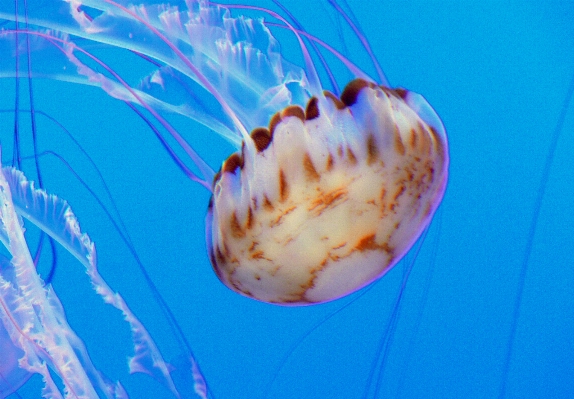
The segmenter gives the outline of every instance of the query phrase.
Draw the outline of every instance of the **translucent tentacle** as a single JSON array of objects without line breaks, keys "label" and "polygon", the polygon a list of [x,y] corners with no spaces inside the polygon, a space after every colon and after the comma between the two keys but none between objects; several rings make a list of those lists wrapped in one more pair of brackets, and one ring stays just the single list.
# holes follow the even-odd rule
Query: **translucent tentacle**
[{"label": "translucent tentacle", "polygon": [[335,9],[346,21],[362,44],[364,48],[367,52],[376,70],[377,74],[379,78],[379,83],[385,86],[390,87],[387,79],[377,59],[372,50],[367,38],[362,31],[359,25],[353,21],[353,20],[341,7],[335,0],[329,0],[329,2]]},{"label": "translucent tentacle", "polygon": [[[135,94],[151,107],[161,112],[167,112],[181,115],[201,123],[239,147],[240,137],[224,122],[215,117],[221,114],[221,107],[212,103],[206,104],[204,99],[191,89],[194,82],[186,76],[170,67],[163,66],[142,79],[141,84],[131,88]],[[68,36],[52,31],[41,30],[37,31],[19,32],[28,35],[32,41],[31,54],[34,58],[33,67],[31,74],[32,78],[45,78],[90,86],[98,86],[100,82],[90,79],[89,75],[80,74],[75,64],[67,57],[66,53],[45,38],[51,37],[58,42],[69,42]],[[106,87],[109,87],[109,94],[121,100],[133,102],[139,104],[129,90],[116,81],[102,75],[102,79],[106,79]],[[17,51],[14,47],[14,41],[15,31],[11,30],[0,31],[0,54],[13,54]],[[11,78],[28,73],[24,70],[17,71],[11,57],[0,63],[0,78]],[[75,49],[81,49],[81,42],[75,42]],[[23,48],[18,51],[25,52]]]},{"label": "translucent tentacle", "polygon": [[[169,66],[193,81],[210,95],[217,95],[232,109],[243,126],[254,127],[267,124],[271,116],[280,109],[291,104],[305,105],[309,98],[310,85],[302,69],[287,62],[280,56],[278,44],[262,21],[242,17],[232,18],[226,8],[208,5],[203,1],[188,1],[188,10],[180,11],[176,7],[158,6],[125,6],[131,14],[121,11],[111,1],[87,0],[82,2],[69,2],[52,1],[38,6],[30,6],[29,20],[31,24],[64,32],[72,35],[138,52]],[[13,20],[13,11],[2,6],[0,10],[0,18]],[[96,18],[89,18],[83,10],[86,6],[100,11]],[[169,45],[156,33],[170,37]],[[54,13],[60,14],[60,18],[53,18]],[[210,91],[207,81],[215,92]]]},{"label": "translucent tentacle", "polygon": [[[307,38],[313,42],[318,44],[324,48],[332,54],[341,61],[350,72],[357,78],[365,79],[365,80],[369,81],[373,80],[370,77],[351,61],[346,57],[334,48],[324,41],[302,30],[296,29],[295,31],[299,34]],[[285,29],[290,29],[289,27],[284,25],[272,23],[265,23],[269,26],[273,26]]]},{"label": "translucent tentacle", "polygon": [[[1,232],[0,239],[12,254],[13,273],[2,273],[0,280],[2,319],[14,343],[26,353],[20,365],[29,371],[42,374],[46,385],[43,392],[45,397],[61,397],[46,367],[46,363],[54,368],[65,384],[65,397],[91,398],[96,397],[95,387],[109,398],[126,396],[121,385],[107,381],[94,367],[83,344],[67,323],[62,306],[51,287],[44,288],[40,278],[37,274],[25,241],[20,215],[29,220],[57,241],[83,264],[95,290],[108,303],[120,310],[131,327],[135,353],[129,362],[130,372],[143,372],[153,375],[165,383],[174,394],[178,394],[169,374],[168,368],[149,334],[118,293],[114,293],[97,271],[95,247],[87,235],[81,232],[79,225],[67,202],[34,187],[21,172],[11,168],[4,168],[0,174]],[[29,303],[38,304],[30,308]]]},{"label": "translucent tentacle", "polygon": [[[94,388],[76,354],[81,348],[74,347],[68,338],[73,332],[65,332],[67,325],[62,324],[65,315],[57,313],[62,310],[55,305],[49,289],[44,291],[42,282],[36,271],[25,240],[21,219],[17,216],[10,185],[5,177],[10,175],[10,169],[4,169],[0,174],[0,216],[3,242],[12,256],[11,264],[14,272],[9,275],[4,272],[0,278],[0,300],[2,320],[14,344],[25,353],[18,364],[28,371],[41,374],[46,384],[42,392],[44,397],[63,398],[48,370],[47,365],[53,366],[65,384],[65,397],[86,398],[97,397]],[[28,303],[36,305],[32,307]]]},{"label": "translucent tentacle", "polygon": [[[301,49],[305,65],[311,93],[314,96],[319,96],[322,91],[322,87],[311,57],[305,44],[295,28],[284,18],[279,14],[271,10],[262,7],[243,5],[226,5],[226,7],[231,8],[247,9],[261,11],[266,13],[281,21],[283,23],[294,33]],[[222,7],[221,5],[212,2],[212,4]]]}]

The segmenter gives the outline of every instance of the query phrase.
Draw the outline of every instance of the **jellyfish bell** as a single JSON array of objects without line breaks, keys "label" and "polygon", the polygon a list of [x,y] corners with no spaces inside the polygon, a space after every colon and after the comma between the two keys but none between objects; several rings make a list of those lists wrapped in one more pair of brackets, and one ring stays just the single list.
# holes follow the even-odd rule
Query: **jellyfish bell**
[{"label": "jellyfish bell", "polygon": [[445,132],[439,118],[422,96],[402,89],[393,90],[361,79],[350,82],[339,98],[328,92],[320,99],[313,97],[305,108],[291,106],[273,116],[267,128],[254,128],[250,137],[254,145],[242,147],[242,152],[230,155],[214,179],[213,194],[207,217],[207,243],[212,264],[217,275],[226,286],[243,295],[267,302],[288,305],[302,305],[330,301],[356,291],[380,277],[400,260],[428,225],[444,194],[448,170],[448,146]]}]

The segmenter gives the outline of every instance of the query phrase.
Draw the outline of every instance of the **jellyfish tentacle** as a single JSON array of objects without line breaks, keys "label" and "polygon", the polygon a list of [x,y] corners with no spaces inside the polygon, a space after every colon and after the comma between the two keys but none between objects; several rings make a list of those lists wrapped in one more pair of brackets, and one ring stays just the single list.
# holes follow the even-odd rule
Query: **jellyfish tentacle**
[{"label": "jellyfish tentacle", "polygon": [[329,2],[342,17],[343,17],[354,32],[367,52],[374,66],[376,71],[379,78],[379,84],[389,87],[388,81],[376,57],[373,52],[368,40],[361,30],[359,25],[353,21],[345,11],[341,7],[336,0],[328,0]]},{"label": "jellyfish tentacle", "polygon": [[[4,398],[13,393],[28,381],[32,374],[28,370],[18,367],[18,361],[22,356],[22,351],[18,346],[14,345],[5,325],[9,323],[2,318],[5,318],[4,307],[0,306],[0,353],[2,353],[2,361],[0,364],[0,397]],[[0,254],[0,278],[6,279],[3,274],[7,270],[11,267],[9,259]],[[1,293],[4,288],[0,288]]]},{"label": "jellyfish tentacle", "polygon": [[235,113],[235,112],[206,77],[181,51],[178,47],[161,32],[145,19],[132,10],[127,8],[122,5],[111,0],[103,0],[106,2],[120,9],[144,25],[149,29],[169,47],[191,71],[199,81],[219,102],[228,116],[232,119],[235,126],[244,138],[248,137],[248,133],[245,127]]},{"label": "jellyfish tentacle", "polygon": [[[371,78],[355,64],[329,44],[315,36],[308,33],[308,32],[297,30],[299,34],[318,44],[323,47],[341,61],[350,72],[357,78],[371,81]],[[286,26],[279,24],[267,22],[267,25],[281,28],[288,29]]]},{"label": "jellyfish tentacle", "polygon": [[[131,87],[149,106],[159,111],[179,114],[196,121],[221,135],[235,145],[239,145],[241,138],[223,121],[216,119],[216,114],[222,112],[218,109],[207,110],[203,107],[196,107],[197,100],[189,93],[185,93],[186,97],[183,105],[170,103],[170,96],[177,98],[180,93],[174,93],[173,88],[183,84],[178,76],[174,76],[175,70],[166,73],[168,66],[159,66],[157,70],[142,79],[142,83],[137,88]],[[7,53],[14,52],[18,55],[21,50],[15,48],[14,37],[18,34],[26,34],[32,39],[31,52],[37,55],[31,76],[35,78],[39,77],[91,86],[98,86],[97,81],[90,81],[88,76],[79,74],[77,68],[66,56],[62,49],[52,45],[47,45],[49,37],[60,43],[71,40],[68,35],[49,30],[23,30],[9,29],[0,32],[0,53]],[[138,102],[122,85],[111,80],[106,82],[110,95],[121,100]],[[24,72],[14,67],[8,62],[2,62],[0,66],[0,77],[14,77]],[[166,86],[170,85],[170,90],[159,92],[152,90],[161,85]],[[87,51],[75,42],[76,50],[87,53]],[[136,55],[149,62],[150,58],[140,53]],[[157,62],[152,64],[157,66]]]},{"label": "jellyfish tentacle", "polygon": [[[10,280],[6,280],[4,272],[0,278],[2,315],[3,321],[13,341],[25,354],[20,364],[29,371],[39,373],[43,376],[45,383],[44,394],[57,398],[61,396],[47,368],[46,361],[57,370],[65,385],[68,392],[75,397],[95,397],[96,393],[84,369],[87,365],[82,365],[75,352],[82,349],[74,346],[69,339],[73,334],[71,330],[69,335],[63,333],[62,316],[57,314],[59,309],[55,307],[36,272],[23,234],[22,221],[16,212],[16,207],[13,201],[18,195],[13,196],[11,189],[20,187],[11,186],[7,179],[11,173],[10,169],[0,170],[1,202],[0,212],[1,230],[0,238],[12,256],[11,264],[14,269]],[[18,306],[21,296],[37,304],[37,308]],[[50,326],[48,331],[43,330],[46,325]],[[51,198],[45,198],[48,202]]]},{"label": "jellyfish tentacle", "polygon": [[[37,130],[33,83],[32,74],[32,60],[29,55],[26,59],[26,73],[28,88],[28,98],[30,106],[30,110],[29,114],[32,137],[34,162],[38,184],[40,188],[43,188],[43,179],[38,156],[38,149]],[[20,144],[17,138],[19,135],[18,126],[20,102],[19,83],[20,79],[16,76],[16,89],[14,116],[15,129],[14,134],[15,138],[14,151],[17,152],[19,163],[20,165],[21,153]],[[55,273],[57,261],[57,251],[54,239],[48,236],[52,257],[51,267],[46,278],[47,283],[51,281]],[[42,253],[45,233],[41,231],[34,257],[34,264],[37,266]],[[24,12],[24,29],[27,30],[29,26],[27,4],[25,1]],[[27,54],[30,54],[31,46],[30,39],[30,35],[25,35],[25,46]],[[19,70],[18,66],[20,57],[17,51],[15,56],[16,60],[15,74],[18,75]],[[18,28],[18,19],[15,26]],[[14,17],[17,19],[17,11]],[[19,7],[16,3],[14,7]]]},{"label": "jellyfish tentacle", "polygon": [[172,127],[155,109],[148,105],[140,95],[111,68],[98,58],[87,52],[79,48],[71,42],[63,42],[65,47],[64,50],[69,60],[76,65],[80,73],[85,75],[92,81],[100,82],[105,91],[106,84],[112,82],[101,74],[88,67],[73,55],[74,49],[78,49],[107,70],[131,96],[158,120],[161,125],[167,130],[197,166],[203,175],[203,180],[188,169],[188,176],[193,180],[199,183],[209,189],[209,183],[213,178],[214,172],[195,151],[177,130]]},{"label": "jellyfish tentacle", "polygon": [[528,231],[524,254],[520,266],[517,291],[513,305],[511,323],[507,339],[506,351],[503,363],[498,398],[502,399],[506,397],[508,379],[514,348],[523,295],[529,263],[541,209],[550,175],[550,171],[553,163],[554,157],[570,105],[574,97],[574,75],[573,73],[555,126],[551,138],[539,183],[533,211]]},{"label": "jellyfish tentacle", "polygon": [[[161,381],[178,397],[177,391],[169,374],[168,368],[153,340],[145,328],[129,308],[121,296],[112,290],[98,272],[95,247],[86,234],[81,232],[78,222],[67,203],[54,196],[47,195],[44,191],[35,189],[32,183],[28,182],[22,173],[14,169],[6,168],[1,171],[0,183],[6,196],[3,200],[4,208],[9,210],[11,205],[14,209],[13,215],[23,216],[51,236],[72,254],[84,266],[96,292],[109,304],[120,310],[131,328],[135,354],[129,359],[130,372],[142,372],[154,375]],[[49,334],[60,330],[53,330],[55,323],[49,318],[56,318],[66,336],[66,340],[79,358],[72,372],[63,367],[63,357],[70,358],[67,347],[61,343],[56,347],[42,346],[40,352],[45,353],[62,378],[67,379],[66,385],[74,389],[76,397],[83,397],[83,392],[88,392],[87,397],[96,397],[95,393],[89,393],[93,383],[102,391],[113,392],[118,388],[103,380],[95,370],[80,339],[76,336],[66,322],[64,314],[58,299],[49,287],[44,290],[33,267],[18,266],[23,268],[21,272],[24,276],[38,281],[31,286],[35,291],[29,293],[30,300],[41,298],[45,295],[50,305],[44,304],[41,308],[42,315],[41,326],[46,328],[41,331]],[[0,239],[13,254],[30,253],[24,250],[25,240],[18,243],[14,237],[18,238],[12,216],[3,214],[2,221],[5,227],[0,232]],[[39,353],[35,350],[26,350],[26,346],[19,346],[30,356]],[[11,314],[10,310],[15,308],[3,302],[6,314]],[[41,369],[33,365],[30,371],[45,373]],[[23,331],[19,323],[13,325]],[[85,367],[88,375],[82,373]],[[9,296],[16,301],[17,296]],[[49,375],[46,379],[50,387]],[[42,324],[45,318],[47,325]],[[25,282],[19,282],[20,287]],[[57,341],[62,342],[61,336]],[[1,279],[0,283],[5,284]]]},{"label": "jellyfish tentacle", "polygon": [[[132,102],[140,104],[149,111],[174,138],[201,171],[203,178],[199,177],[183,164],[173,151],[169,151],[177,165],[191,179],[199,183],[209,190],[214,173],[212,169],[201,159],[185,139],[156,110],[158,101],[148,94],[133,88],[105,63],[87,51],[73,43],[65,36],[61,37],[50,32],[26,31],[19,31],[30,36],[40,37],[51,43],[52,47],[58,50],[55,54],[59,53],[64,54],[70,65],[87,79],[82,80],[69,74],[59,74],[53,75],[49,72],[47,76],[60,80],[91,85],[99,85],[111,95],[125,102]],[[88,57],[108,71],[117,81],[111,79],[93,70],[74,55],[75,50]],[[203,119],[196,115],[186,115],[200,121],[217,131],[222,132],[225,128],[214,119]],[[9,39],[9,34],[15,34],[15,31],[5,31],[0,34],[0,39]],[[160,140],[165,143],[159,132],[152,128]],[[69,65],[62,63],[66,67],[61,70],[70,70]],[[0,40],[0,43],[6,43],[6,40]],[[145,120],[150,127],[149,121]]]},{"label": "jellyfish tentacle", "polygon": [[[310,43],[315,53],[319,59],[322,65],[328,76],[330,83],[335,94],[338,95],[340,94],[340,90],[337,82],[332,71],[324,57],[313,40],[311,40]],[[304,31],[302,26],[294,15],[290,12],[288,8],[282,4],[279,0],[273,0],[274,3],[293,21],[294,27],[299,34]]]},{"label": "jellyfish tentacle", "polygon": [[[283,22],[295,35],[296,37],[303,55],[307,77],[309,81],[309,88],[312,96],[320,96],[322,92],[322,86],[314,65],[312,59],[306,46],[295,28],[281,15],[269,9],[262,7],[243,5],[225,5],[225,7],[232,9],[234,8],[254,10],[264,12]],[[209,3],[218,5],[220,4],[211,2]]]},{"label": "jellyfish tentacle", "polygon": [[[190,372],[194,380],[194,385],[200,397],[205,397],[199,393],[204,392],[203,395],[207,395],[208,389],[207,385],[200,370],[199,365],[195,359],[192,349],[175,317],[149,275],[138,254],[121,216],[118,212],[114,199],[108,187],[99,170],[91,158],[69,132],[55,120],[46,115],[63,129],[70,137],[85,155],[96,171],[112,204],[112,206],[117,216],[117,221],[112,215],[110,211],[99,197],[94,191],[82,178],[63,157],[52,151],[45,151],[38,156],[50,155],[55,157],[63,163],[70,171],[85,189],[89,191],[91,195],[96,201],[104,212],[135,260],[148,285],[166,318],[173,324],[177,338],[186,352],[187,361],[192,365]],[[45,115],[41,110],[39,114]]]}]

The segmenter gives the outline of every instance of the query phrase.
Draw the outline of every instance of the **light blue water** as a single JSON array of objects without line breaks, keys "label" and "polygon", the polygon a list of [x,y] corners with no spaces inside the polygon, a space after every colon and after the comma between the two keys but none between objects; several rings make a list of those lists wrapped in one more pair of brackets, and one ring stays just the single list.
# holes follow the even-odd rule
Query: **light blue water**
[{"label": "light blue water", "polygon": [[[574,72],[574,7],[571,2],[545,1],[532,4],[494,2],[398,1],[372,3],[351,1],[352,8],[393,86],[401,86],[423,94],[444,121],[449,138],[451,161],[449,183],[445,197],[419,253],[405,291],[381,374],[374,374],[381,387],[377,397],[496,397],[499,393],[521,269],[534,210],[540,211],[530,255],[506,387],[508,397],[574,397],[574,250],[574,175],[571,159],[574,152],[574,105],[569,107],[540,207],[535,205],[550,140]],[[225,288],[214,275],[205,252],[203,219],[210,193],[185,178],[159,146],[156,138],[128,107],[95,88],[42,80],[34,82],[35,106],[60,121],[80,141],[104,175],[141,259],[183,328],[215,398],[362,398],[373,363],[382,337],[388,325],[402,277],[402,263],[363,296],[312,331],[297,348],[291,347],[318,322],[351,299],[305,308],[282,308],[243,298]],[[69,200],[84,229],[97,245],[101,275],[123,296],[150,331],[168,359],[179,353],[168,327],[130,255],[91,196],[56,159],[41,160],[47,190]],[[126,376],[125,356],[129,354],[127,325],[92,292],[85,274],[75,261],[62,252],[53,284],[66,307],[69,323],[85,341],[95,364],[112,378],[119,378],[134,398],[170,398],[166,389],[144,375]],[[324,1],[289,2],[288,6],[307,30],[341,49],[366,70],[373,71],[360,45],[345,28],[343,45],[334,19],[327,17]],[[61,153],[100,195],[104,190],[82,155],[52,122],[38,116],[39,146]],[[176,117],[175,125],[215,169],[233,148],[205,129]],[[0,125],[4,159],[10,159],[13,116],[1,114]],[[14,82],[1,79],[0,109],[14,107]],[[134,73],[124,53],[99,53],[114,58],[121,73]],[[34,379],[18,392],[23,398],[37,398],[41,382]],[[296,54],[293,41],[282,41],[286,56]],[[29,131],[29,122],[23,118],[22,131]]]}]

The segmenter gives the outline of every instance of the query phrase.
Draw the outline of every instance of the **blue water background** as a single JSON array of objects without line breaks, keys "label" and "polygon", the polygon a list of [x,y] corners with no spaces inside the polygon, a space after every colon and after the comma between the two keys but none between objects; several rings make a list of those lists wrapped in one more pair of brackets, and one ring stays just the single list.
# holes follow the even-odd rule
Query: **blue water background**
[{"label": "blue water background", "polygon": [[[60,121],[80,141],[103,174],[142,261],[183,328],[215,398],[362,398],[372,369],[380,385],[377,397],[487,398],[499,395],[520,274],[529,234],[534,234],[506,387],[508,397],[574,397],[574,184],[574,105],[570,105],[552,163],[542,204],[535,203],[551,138],[574,71],[574,3],[570,1],[513,2],[491,1],[349,2],[391,83],[423,94],[444,121],[449,138],[451,162],[449,183],[444,199],[418,255],[411,253],[405,259],[415,263],[398,310],[397,324],[388,328],[405,268],[402,263],[347,307],[316,326],[321,321],[354,298],[303,308],[278,307],[243,298],[224,287],[211,270],[204,243],[204,217],[210,193],[184,177],[161,148],[153,134],[128,107],[95,88],[38,79],[34,84],[35,106]],[[94,199],[57,159],[48,157],[41,160],[47,190],[69,200],[83,227],[97,245],[101,274],[123,297],[148,328],[169,361],[181,351],[132,258]],[[112,378],[119,378],[133,398],[171,398],[166,389],[145,375],[126,376],[129,330],[116,310],[102,304],[78,263],[62,252],[53,285],[64,304],[70,324],[85,341],[96,366]],[[307,30],[339,48],[373,76],[373,69],[359,42],[328,10],[324,1],[292,1],[287,5]],[[56,125],[38,115],[39,146],[62,154],[109,206],[102,184],[84,157]],[[171,121],[215,170],[234,148],[209,131],[180,117]],[[139,72],[123,52],[92,48],[122,72],[137,80]],[[11,157],[12,116],[1,114],[0,123],[4,162]],[[0,81],[0,109],[14,107],[13,81]],[[295,42],[279,31],[285,56],[300,63]],[[23,398],[38,398],[41,382],[36,377],[19,392]],[[388,330],[383,366],[377,363],[379,347]],[[342,83],[348,77],[334,59],[329,59]],[[540,214],[536,230],[529,230],[534,211]],[[29,131],[29,122],[24,118],[22,132]],[[367,397],[374,396],[372,384]],[[30,161],[26,170],[33,174]]]}]

